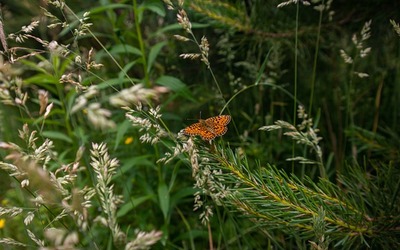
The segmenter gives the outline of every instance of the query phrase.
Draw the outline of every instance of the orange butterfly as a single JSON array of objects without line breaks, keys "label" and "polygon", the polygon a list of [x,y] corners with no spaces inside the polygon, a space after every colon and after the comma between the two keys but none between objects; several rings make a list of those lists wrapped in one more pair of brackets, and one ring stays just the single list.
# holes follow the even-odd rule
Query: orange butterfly
[{"label": "orange butterfly", "polygon": [[227,125],[231,120],[231,116],[227,115],[221,115],[202,120],[204,119],[200,119],[198,123],[195,123],[185,128],[183,131],[184,134],[190,136],[194,136],[199,135],[204,140],[213,140],[215,137],[224,135],[227,131]]}]

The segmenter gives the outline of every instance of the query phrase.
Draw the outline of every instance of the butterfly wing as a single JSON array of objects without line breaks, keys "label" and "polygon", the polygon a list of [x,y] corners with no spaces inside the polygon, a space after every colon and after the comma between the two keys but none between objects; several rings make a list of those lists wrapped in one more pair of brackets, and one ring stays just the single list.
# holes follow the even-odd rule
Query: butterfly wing
[{"label": "butterfly wing", "polygon": [[200,120],[200,122],[196,123],[193,124],[185,128],[183,131],[184,134],[190,136],[200,136],[204,140],[212,140],[217,136],[221,136],[226,133],[228,129],[227,129],[226,125],[230,122],[231,118],[231,116],[227,115],[220,115],[222,116],[217,116],[209,118],[205,120]]},{"label": "butterfly wing", "polygon": [[228,128],[225,126],[221,126],[217,125],[219,126],[214,126],[213,131],[213,132],[215,135],[216,136],[221,136],[225,134],[227,132]]},{"label": "butterfly wing", "polygon": [[226,126],[231,120],[231,116],[229,115],[219,115],[221,116],[217,116],[206,119],[205,122],[207,125],[222,126]]},{"label": "butterfly wing", "polygon": [[210,131],[216,136],[220,136],[224,135],[227,131],[228,130],[226,125],[230,122],[231,118],[231,116],[227,115],[220,115],[222,116],[217,116],[206,119],[205,122]]},{"label": "butterfly wing", "polygon": [[185,128],[183,131],[184,134],[190,136],[202,136],[200,137],[204,140],[211,140],[215,138],[215,135],[204,126],[204,124],[199,122],[200,123],[195,123]]},{"label": "butterfly wing", "polygon": [[201,123],[195,123],[187,127],[183,130],[183,132],[185,135],[192,136],[201,135],[202,130],[202,126],[203,127]]},{"label": "butterfly wing", "polygon": [[216,136],[215,134],[207,130],[204,130],[200,135],[202,139],[208,141],[213,140]]}]

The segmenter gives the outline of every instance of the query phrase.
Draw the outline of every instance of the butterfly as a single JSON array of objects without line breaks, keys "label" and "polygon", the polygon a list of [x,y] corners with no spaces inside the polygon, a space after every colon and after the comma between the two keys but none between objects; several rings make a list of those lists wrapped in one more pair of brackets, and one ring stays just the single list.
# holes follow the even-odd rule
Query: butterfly
[{"label": "butterfly", "polygon": [[227,115],[221,115],[219,116],[211,117],[207,119],[203,120],[204,119],[200,119],[198,123],[195,123],[185,128],[183,131],[184,134],[190,136],[194,136],[198,135],[204,140],[213,140],[215,137],[224,135],[227,131],[228,130],[227,126],[228,124],[231,120],[231,116]]}]

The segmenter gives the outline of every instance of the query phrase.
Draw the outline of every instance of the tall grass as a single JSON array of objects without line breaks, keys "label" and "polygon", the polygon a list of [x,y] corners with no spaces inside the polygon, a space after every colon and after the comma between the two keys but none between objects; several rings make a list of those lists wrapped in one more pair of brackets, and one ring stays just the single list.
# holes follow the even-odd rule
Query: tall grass
[{"label": "tall grass", "polygon": [[[21,2],[2,6],[0,25],[0,39],[2,46],[0,74],[1,125],[0,132],[1,175],[0,242],[5,249],[23,248],[60,249],[244,249],[310,249],[379,247],[388,249],[399,246],[397,225],[399,209],[398,194],[399,133],[398,118],[399,27],[394,4],[386,2],[380,6],[387,13],[373,16],[365,4],[357,9],[328,0],[314,1],[146,1],[83,3],[72,1]],[[233,117],[223,138],[210,141],[185,136],[181,131],[194,118],[205,118],[225,113]],[[203,128],[212,131],[214,125],[201,121]]]}]

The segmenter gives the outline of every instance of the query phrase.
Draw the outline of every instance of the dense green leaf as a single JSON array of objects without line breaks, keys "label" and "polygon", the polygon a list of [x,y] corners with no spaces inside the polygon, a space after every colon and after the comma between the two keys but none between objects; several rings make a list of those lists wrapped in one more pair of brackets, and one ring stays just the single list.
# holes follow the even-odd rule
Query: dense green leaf
[{"label": "dense green leaf", "polygon": [[165,183],[161,182],[160,182],[158,186],[158,196],[159,200],[160,208],[163,214],[164,218],[164,220],[166,220],[170,212],[170,196],[167,185]]},{"label": "dense green leaf", "polygon": [[148,61],[148,66],[147,70],[149,74],[150,72],[150,71],[156,59],[162,48],[166,45],[167,45],[167,42],[161,42],[151,47],[149,54]]},{"label": "dense green leaf", "polygon": [[42,134],[43,136],[48,138],[51,139],[61,140],[71,144],[73,143],[73,140],[64,133],[57,131],[43,131]]},{"label": "dense green leaf", "polygon": [[187,87],[187,85],[177,78],[171,76],[165,75],[164,75],[160,77],[155,81],[156,83],[166,87],[173,91],[177,93],[181,96],[185,98],[194,102],[195,102],[195,100]]}]

